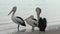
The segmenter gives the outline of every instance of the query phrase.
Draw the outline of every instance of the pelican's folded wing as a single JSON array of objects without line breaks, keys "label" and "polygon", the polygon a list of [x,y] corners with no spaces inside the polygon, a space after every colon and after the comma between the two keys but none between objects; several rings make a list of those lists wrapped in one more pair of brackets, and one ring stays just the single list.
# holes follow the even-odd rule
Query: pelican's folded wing
[{"label": "pelican's folded wing", "polygon": [[20,24],[21,24],[25,23],[23,19],[22,18],[17,16],[16,19],[16,21],[20,22]]}]

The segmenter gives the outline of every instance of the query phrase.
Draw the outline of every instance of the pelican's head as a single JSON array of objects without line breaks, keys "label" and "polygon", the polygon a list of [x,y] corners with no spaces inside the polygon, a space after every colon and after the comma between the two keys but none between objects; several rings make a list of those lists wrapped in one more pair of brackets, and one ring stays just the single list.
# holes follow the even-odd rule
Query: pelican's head
[{"label": "pelican's head", "polygon": [[38,6],[36,9],[36,13],[39,15],[41,12],[41,10]]},{"label": "pelican's head", "polygon": [[13,14],[15,14],[17,7],[15,5],[13,8],[8,15],[10,15],[13,11]]}]

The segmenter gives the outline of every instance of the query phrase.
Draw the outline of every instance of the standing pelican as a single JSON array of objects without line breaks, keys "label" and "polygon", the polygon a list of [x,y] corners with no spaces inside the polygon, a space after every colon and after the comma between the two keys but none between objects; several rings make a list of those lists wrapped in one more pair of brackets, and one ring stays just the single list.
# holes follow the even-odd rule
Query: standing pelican
[{"label": "standing pelican", "polygon": [[34,27],[38,27],[38,22],[41,11],[41,9],[37,7],[36,10],[37,15],[37,19],[34,18],[34,16],[31,16],[25,19],[28,24],[32,26],[32,30],[34,30]]},{"label": "standing pelican", "polygon": [[19,25],[26,26],[25,22],[24,21],[21,17],[17,16],[15,16],[15,13],[17,8],[18,7],[14,6],[10,13],[8,14],[9,16],[12,12],[11,20],[12,18],[12,21],[16,23],[17,25],[18,23],[18,27],[17,28],[19,32]]},{"label": "standing pelican", "polygon": [[37,18],[36,20],[32,14],[31,16],[25,19],[25,20],[27,23],[28,24],[31,26],[32,26],[32,30],[34,30],[34,27],[37,27]]}]

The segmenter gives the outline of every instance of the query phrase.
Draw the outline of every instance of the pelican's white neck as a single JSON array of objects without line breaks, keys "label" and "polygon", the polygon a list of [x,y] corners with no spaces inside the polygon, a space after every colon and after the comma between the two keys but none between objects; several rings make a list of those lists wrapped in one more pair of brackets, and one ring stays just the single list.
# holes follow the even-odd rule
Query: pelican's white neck
[{"label": "pelican's white neck", "polygon": [[15,13],[14,14],[13,12],[12,17],[14,17]]}]

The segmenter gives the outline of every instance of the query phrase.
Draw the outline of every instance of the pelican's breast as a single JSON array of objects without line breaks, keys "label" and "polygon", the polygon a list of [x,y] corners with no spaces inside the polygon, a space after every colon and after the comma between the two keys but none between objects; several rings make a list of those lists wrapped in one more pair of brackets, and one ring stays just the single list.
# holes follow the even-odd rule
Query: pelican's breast
[{"label": "pelican's breast", "polygon": [[14,23],[17,23],[16,18],[17,17],[13,17],[11,18]]}]

